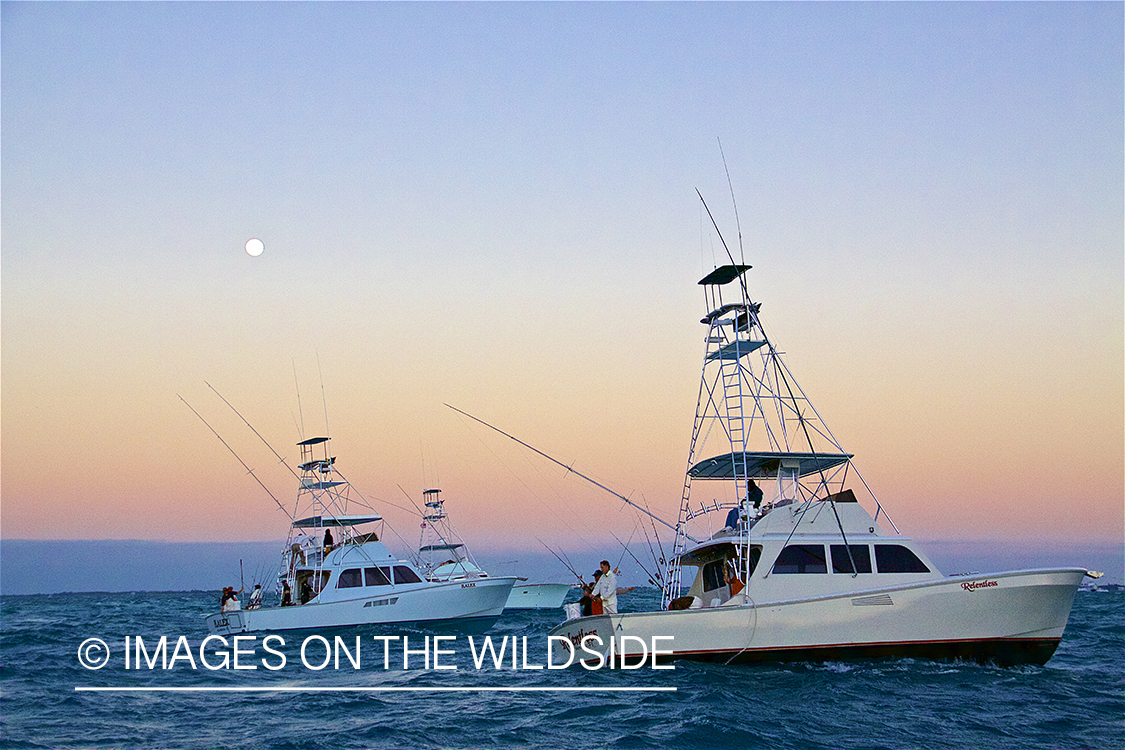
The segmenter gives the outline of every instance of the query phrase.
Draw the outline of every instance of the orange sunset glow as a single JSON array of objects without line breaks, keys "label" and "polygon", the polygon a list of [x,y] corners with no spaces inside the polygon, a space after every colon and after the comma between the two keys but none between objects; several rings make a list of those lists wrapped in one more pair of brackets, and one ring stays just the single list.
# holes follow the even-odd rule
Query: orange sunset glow
[{"label": "orange sunset glow", "polygon": [[[181,400],[195,408],[280,500],[294,496],[293,476],[205,384],[212,383],[292,465],[301,437],[330,432],[341,471],[409,543],[419,527],[406,495],[440,485],[460,533],[478,549],[537,548],[539,538],[590,551],[642,533],[635,514],[614,498],[443,406],[446,402],[481,417],[674,521],[681,493],[703,352],[705,301],[696,282],[724,258],[723,240],[745,251],[751,296],[793,372],[903,534],[921,538],[1121,541],[1125,533],[1121,57],[1089,43],[1067,45],[1035,26],[1015,45],[969,44],[980,24],[960,20],[955,45],[917,9],[903,7],[895,36],[857,24],[840,43],[832,12],[805,21],[804,54],[778,52],[768,34],[754,44],[662,43],[677,25],[652,29],[618,54],[566,35],[483,55],[444,27],[419,51],[342,41],[310,19],[318,53],[279,29],[273,44],[222,45],[215,30],[248,41],[259,27],[247,19],[226,25],[194,5],[132,5],[141,26],[177,14],[175,43],[142,34],[136,48],[73,38],[48,19],[6,11],[4,20],[2,529],[5,539],[281,540],[287,520],[239,462]],[[312,5],[254,8],[305,17]],[[724,234],[706,222],[697,187]]]}]

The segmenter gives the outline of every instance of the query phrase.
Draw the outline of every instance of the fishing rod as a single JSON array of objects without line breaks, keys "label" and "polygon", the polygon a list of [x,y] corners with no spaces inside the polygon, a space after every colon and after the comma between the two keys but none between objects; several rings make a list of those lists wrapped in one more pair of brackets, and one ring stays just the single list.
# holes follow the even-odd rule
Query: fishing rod
[{"label": "fishing rod", "polygon": [[[651,582],[654,577],[658,577],[649,572],[645,566],[632,552],[628,547],[628,543],[622,544],[624,552],[623,552],[622,557],[623,559],[624,553],[628,553],[646,575]],[[618,543],[622,541],[614,534],[610,532]],[[637,529],[634,526],[634,531]],[[620,559],[619,561],[618,568],[620,564]]]},{"label": "fishing rod", "polygon": [[[619,573],[620,564],[628,550],[628,546],[631,542],[634,536],[639,522],[635,522],[634,526],[628,539],[622,546],[623,550],[615,567],[615,573]],[[620,539],[613,534],[614,538],[620,543]],[[634,555],[634,560],[636,560]],[[640,564],[638,560],[638,564]]]},{"label": "fishing rod", "polygon": [[207,386],[237,415],[266,446],[290,472],[295,478],[300,479],[300,477],[292,467],[287,462],[257,430],[218,390],[208,382],[204,381]]},{"label": "fishing rod", "polygon": [[[568,564],[572,570],[576,570],[576,568],[573,564],[569,559],[564,550],[560,547],[559,551],[566,560]],[[581,580],[581,575],[578,575],[579,579]]]},{"label": "fishing rod", "polygon": [[[573,473],[616,497],[659,522],[675,532],[682,533],[678,528],[632,501],[627,497],[590,478],[558,460],[508,433],[472,415],[446,403],[445,406],[503,435]],[[693,542],[699,541],[685,534],[683,535]]]},{"label": "fishing rod", "polygon": [[231,453],[271,498],[292,522],[295,518],[274,495],[262,481],[257,476],[254,472],[208,422],[181,396],[177,395],[180,399],[212,432],[219,440]]},{"label": "fishing rod", "polygon": [[[650,552],[653,557],[655,566],[659,572],[665,564],[665,555],[661,540],[657,529],[650,519],[649,521],[653,531],[653,537],[649,537],[647,529],[642,526]],[[655,539],[660,552],[658,558],[651,538]],[[647,507],[647,500],[642,493],[642,498],[645,502]]]},{"label": "fishing rod", "polygon": [[657,547],[660,551],[659,562],[660,566],[666,565],[667,559],[667,555],[663,547],[662,541],[659,536],[658,531],[655,526],[655,524],[651,524],[653,531],[653,535],[656,541]]},{"label": "fishing rod", "polygon": [[[737,265],[729,248],[705,200],[697,187],[696,191],[720,239],[731,265]],[[744,297],[749,303],[749,296],[744,275],[740,274],[739,278],[740,286]]]},{"label": "fishing rod", "polygon": [[[332,469],[346,484],[349,493],[354,492],[359,499],[361,505],[374,512],[377,512],[371,502],[341,473],[334,463]],[[380,513],[379,515],[384,529],[388,529],[405,545],[410,545]],[[403,510],[409,513],[409,509],[379,498],[375,498],[379,502],[397,509]],[[352,501],[349,494],[347,501]]]},{"label": "fishing rod", "polygon": [[577,573],[577,571],[544,542],[537,537],[535,537],[551,554],[563,564],[565,568],[575,576],[581,585],[586,585],[581,575]]},{"label": "fishing rod", "polygon": [[658,559],[650,537],[649,536],[646,529],[642,526],[642,529],[645,535],[649,550],[654,562],[655,569],[657,572],[655,576],[650,576],[650,581],[654,586],[658,585],[657,580],[652,579],[658,579],[660,588],[663,588],[664,578],[663,579],[662,561],[663,553],[660,559]]},{"label": "fishing rod", "polygon": [[[408,499],[414,507],[415,510],[419,516],[424,518],[425,514],[417,505],[413,499],[401,485],[402,484],[396,484],[400,490]],[[402,508],[399,506],[392,506],[394,507],[409,511],[408,509]]]},{"label": "fishing rod", "polygon": [[[220,393],[209,382],[205,381],[206,385],[243,421],[289,471],[294,477],[300,480],[300,476],[287,462],[241,413]],[[370,502],[356,489],[348,482],[349,486],[370,510],[375,510]],[[395,508],[409,512],[408,508],[383,500],[379,501]],[[334,471],[347,481],[335,466],[332,467]]]}]

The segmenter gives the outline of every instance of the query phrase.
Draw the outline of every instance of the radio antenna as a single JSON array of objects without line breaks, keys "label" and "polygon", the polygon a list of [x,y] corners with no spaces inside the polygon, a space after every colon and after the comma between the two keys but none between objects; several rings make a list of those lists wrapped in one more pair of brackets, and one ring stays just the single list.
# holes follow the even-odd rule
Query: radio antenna
[{"label": "radio antenna", "polygon": [[303,442],[305,438],[305,431],[303,417],[303,411],[301,405],[299,390],[299,381],[296,370],[295,359],[293,361],[293,367],[296,395],[297,397],[298,411],[300,419],[299,432],[300,438]]},{"label": "radio antenna", "polygon": [[738,241],[740,252],[740,258],[743,265],[745,265],[745,255],[743,245],[743,240],[735,197],[732,183],[722,147],[721,143],[721,139],[717,139],[725,171],[732,200],[736,222],[736,227],[738,235]]},{"label": "radio antenna", "polygon": [[329,427],[327,406],[322,369],[319,357],[319,351],[316,354],[318,369],[318,374],[320,378],[320,382],[322,394],[322,398],[325,420],[325,434],[329,436],[331,435]]}]

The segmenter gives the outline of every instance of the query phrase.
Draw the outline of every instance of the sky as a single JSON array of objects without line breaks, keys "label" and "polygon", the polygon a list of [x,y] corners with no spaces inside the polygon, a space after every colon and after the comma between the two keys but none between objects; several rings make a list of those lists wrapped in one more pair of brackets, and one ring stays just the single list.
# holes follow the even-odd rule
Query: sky
[{"label": "sky", "polygon": [[[220,391],[291,464],[300,438],[329,432],[342,472],[411,545],[419,533],[408,499],[438,484],[460,534],[483,551],[568,546],[591,554],[642,532],[618,501],[445,407],[446,402],[488,421],[673,520],[680,500],[703,350],[704,297],[695,282],[724,258],[695,190],[705,197],[728,243],[742,238],[752,296],[794,374],[903,533],[925,539],[1121,542],[1125,536],[1124,6],[1118,3],[887,4],[65,3],[0,4],[0,313],[2,369],[0,531],[5,539],[137,539],[180,543],[281,540],[288,519],[185,402],[195,408],[278,498],[293,496],[292,476],[205,383]],[[251,237],[265,242],[257,258],[243,250]]]}]

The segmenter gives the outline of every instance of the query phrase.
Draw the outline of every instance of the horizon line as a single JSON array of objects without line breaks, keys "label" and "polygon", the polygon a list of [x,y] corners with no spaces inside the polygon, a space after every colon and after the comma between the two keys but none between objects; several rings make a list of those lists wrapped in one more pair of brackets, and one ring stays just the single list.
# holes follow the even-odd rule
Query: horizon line
[{"label": "horizon line", "polygon": [[425,687],[395,686],[373,687],[351,686],[307,687],[284,686],[268,687],[240,686],[118,687],[74,686],[74,692],[122,692],[139,693],[162,692],[363,692],[675,692],[679,689],[675,687],[574,687],[508,686],[445,686]]}]

